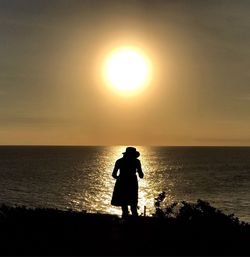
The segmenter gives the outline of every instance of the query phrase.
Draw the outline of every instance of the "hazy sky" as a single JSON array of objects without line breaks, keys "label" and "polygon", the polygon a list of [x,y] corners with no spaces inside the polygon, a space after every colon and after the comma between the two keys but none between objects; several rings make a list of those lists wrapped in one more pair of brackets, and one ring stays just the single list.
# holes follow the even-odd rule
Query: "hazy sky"
[{"label": "hazy sky", "polygon": [[[181,0],[139,0],[135,1],[123,0],[67,0],[0,0],[0,144],[110,145],[250,145],[250,1],[246,0]],[[141,48],[151,61],[153,68],[152,82],[142,94],[129,98],[122,97],[109,90],[101,78],[101,67],[106,54],[114,48],[129,44]]]}]

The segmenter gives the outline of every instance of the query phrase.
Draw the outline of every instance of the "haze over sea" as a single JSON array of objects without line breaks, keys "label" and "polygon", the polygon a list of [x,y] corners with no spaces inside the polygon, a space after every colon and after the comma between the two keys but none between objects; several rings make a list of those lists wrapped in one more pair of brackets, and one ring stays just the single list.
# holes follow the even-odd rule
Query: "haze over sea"
[{"label": "haze over sea", "polygon": [[[111,175],[115,161],[122,156],[125,146],[28,146],[0,146],[0,203],[11,205],[24,205],[28,207],[45,207],[83,211],[117,214],[121,214],[120,208],[111,206],[110,202],[115,181]],[[143,180],[139,179],[139,213],[143,212],[144,205],[149,216],[154,212],[154,198],[163,191],[167,192],[166,204],[175,201],[190,201],[195,202],[198,198],[207,201],[213,206],[228,214],[234,213],[241,221],[250,222],[250,147],[152,147],[136,146],[141,154],[140,158],[145,176]]]}]

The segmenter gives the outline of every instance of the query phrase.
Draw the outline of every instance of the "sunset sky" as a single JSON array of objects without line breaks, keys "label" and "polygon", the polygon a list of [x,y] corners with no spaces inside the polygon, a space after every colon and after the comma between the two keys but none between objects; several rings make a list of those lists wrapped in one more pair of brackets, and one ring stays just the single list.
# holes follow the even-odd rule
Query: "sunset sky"
[{"label": "sunset sky", "polygon": [[[250,145],[250,0],[211,0],[207,1],[195,0],[133,0],[52,0],[0,0],[0,145],[7,145],[126,145]],[[104,60],[112,50],[127,45],[136,47],[149,59],[152,67],[150,84],[141,92],[132,96],[124,96],[117,93],[105,84],[102,74]]]}]

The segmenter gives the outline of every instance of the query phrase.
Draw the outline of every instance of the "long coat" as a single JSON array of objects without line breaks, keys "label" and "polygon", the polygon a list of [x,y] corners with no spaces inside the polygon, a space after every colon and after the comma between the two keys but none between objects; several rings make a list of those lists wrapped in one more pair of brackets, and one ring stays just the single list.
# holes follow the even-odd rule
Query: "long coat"
[{"label": "long coat", "polygon": [[[138,199],[138,182],[136,173],[138,172],[140,177],[144,177],[141,168],[141,164],[139,159],[133,158],[124,157],[119,159],[118,159],[115,164],[114,170],[112,176],[117,179],[116,180],[116,181],[112,197],[111,204],[115,206],[132,205],[136,205],[137,207]],[[117,173],[119,169],[119,176],[117,176]]]}]

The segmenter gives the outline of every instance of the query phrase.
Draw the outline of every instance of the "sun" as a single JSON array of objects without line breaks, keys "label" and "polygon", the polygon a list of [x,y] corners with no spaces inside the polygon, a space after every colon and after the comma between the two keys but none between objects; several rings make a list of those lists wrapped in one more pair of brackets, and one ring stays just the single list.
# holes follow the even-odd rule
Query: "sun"
[{"label": "sun", "polygon": [[110,53],[108,57],[104,66],[104,75],[106,80],[111,88],[122,94],[129,95],[141,92],[144,87],[148,84],[150,76],[150,67],[149,60],[137,49],[129,47],[124,47],[115,50]]}]

